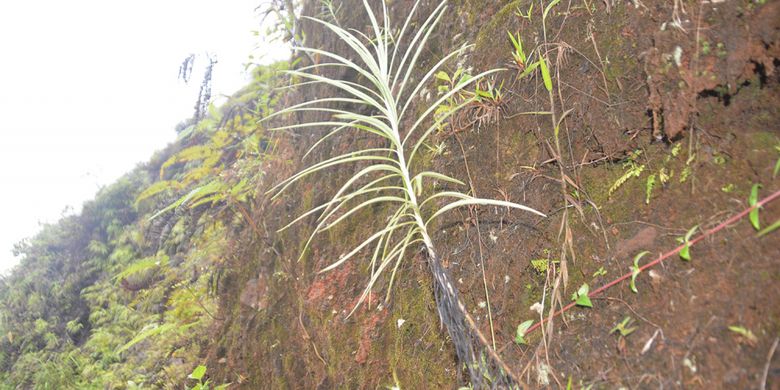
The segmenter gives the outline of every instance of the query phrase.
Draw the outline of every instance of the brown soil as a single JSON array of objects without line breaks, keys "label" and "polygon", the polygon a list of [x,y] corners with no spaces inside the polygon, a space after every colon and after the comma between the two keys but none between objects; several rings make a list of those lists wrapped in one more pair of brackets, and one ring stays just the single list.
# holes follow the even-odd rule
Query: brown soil
[{"label": "brown soil", "polygon": [[[564,305],[583,282],[595,289],[628,271],[636,253],[650,251],[643,263],[678,246],[676,239],[692,227],[710,228],[745,208],[752,183],[761,183],[763,196],[780,189],[772,171],[779,155],[780,131],[780,1],[706,2],[639,0],[622,2],[561,2],[549,16],[547,31],[557,113],[572,109],[560,128],[561,155],[558,159],[550,117],[517,113],[549,110],[550,100],[539,76],[518,82],[516,69],[499,74],[505,86],[497,117],[471,126],[456,126],[436,136],[445,152],[426,158],[438,170],[472,184],[476,195],[516,201],[546,212],[546,220],[493,208],[454,211],[438,228],[434,239],[470,311],[486,335],[491,335],[482,268],[487,282],[496,345],[503,359],[532,387],[581,388],[760,388],[767,369],[766,389],[780,389],[780,352],[770,361],[767,354],[780,332],[780,232],[759,239],[746,219],[691,248],[692,261],[686,263],[675,257],[638,277],[636,294],[623,282],[593,300],[592,309],[575,308],[553,322],[551,334],[531,333],[529,347],[514,344],[516,326],[539,315],[529,308],[544,297],[547,306],[556,272],[567,272],[567,284],[559,293]],[[367,280],[366,263],[359,260],[325,274],[316,273],[362,240],[370,229],[382,224],[382,209],[365,211],[349,224],[315,240],[311,251],[298,262],[300,252],[314,224],[310,221],[269,237],[273,247],[255,241],[235,260],[222,285],[223,308],[209,357],[219,378],[245,388],[382,388],[398,384],[403,388],[455,388],[465,381],[450,343],[439,322],[425,260],[419,255],[403,262],[389,305],[377,306],[378,298],[347,319]],[[423,62],[432,63],[464,40],[477,44],[465,63],[476,71],[509,64],[512,57],[506,31],[519,31],[529,47],[543,40],[539,3],[530,22],[515,15],[515,8],[528,9],[527,1],[454,0]],[[331,196],[352,168],[341,168],[301,185],[275,202],[267,202],[263,219],[269,233]],[[298,157],[320,134],[305,133],[279,147],[283,156],[269,172],[268,183],[278,181],[303,166]],[[241,304],[242,287],[262,279],[268,296],[260,307]],[[346,47],[311,25],[304,25],[311,46],[346,52]],[[341,24],[366,28],[360,0],[344,1]],[[344,135],[320,150],[345,151],[372,141]],[[646,168],[609,193],[630,162]],[[610,331],[628,315],[637,330],[622,338]],[[780,201],[760,211],[764,226],[780,218]],[[412,1],[388,1],[396,21],[402,20]],[[290,104],[330,92],[308,90],[288,98]],[[754,342],[727,329],[734,324],[752,330]],[[530,264],[538,259],[549,259],[546,271]],[[656,184],[648,197],[646,182],[654,174]],[[386,285],[379,284],[374,297],[384,297]],[[318,14],[310,3],[304,12]]]}]

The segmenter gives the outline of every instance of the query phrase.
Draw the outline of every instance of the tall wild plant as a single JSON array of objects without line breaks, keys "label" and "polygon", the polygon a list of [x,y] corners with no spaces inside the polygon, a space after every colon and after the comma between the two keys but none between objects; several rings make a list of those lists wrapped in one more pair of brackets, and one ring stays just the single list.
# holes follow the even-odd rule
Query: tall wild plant
[{"label": "tall wild plant", "polygon": [[[442,105],[466,87],[497,70],[486,71],[453,88],[430,104],[420,98],[424,88],[446,62],[464,53],[466,46],[447,54],[415,81],[415,70],[423,48],[446,11],[446,0],[438,5],[416,32],[411,31],[412,17],[421,2],[417,1],[397,35],[393,36],[386,3],[380,15],[375,14],[369,4],[363,0],[372,29],[368,36],[316,18],[307,18],[331,31],[352,50],[348,56],[314,48],[300,48],[305,52],[327,61],[287,73],[303,80],[298,86],[320,84],[333,87],[343,96],[316,99],[287,108],[267,118],[298,112],[323,112],[331,119],[287,125],[277,129],[327,128],[332,129],[308,151],[307,155],[327,138],[347,130],[362,132],[382,141],[383,147],[366,148],[335,156],[305,168],[277,185],[269,191],[277,196],[294,183],[325,169],[345,164],[360,163],[362,168],[342,184],[331,199],[300,216],[283,229],[305,218],[319,213],[317,225],[307,243],[307,248],[316,234],[329,230],[364,208],[382,204],[391,210],[385,224],[354,248],[321,271],[326,272],[355,257],[365,249],[372,248],[368,266],[371,271],[369,280],[358,304],[362,303],[382,275],[389,273],[388,298],[400,264],[410,249],[422,246],[427,255],[435,283],[435,295],[441,320],[445,324],[454,343],[460,360],[469,370],[473,384],[483,383],[485,377],[490,377],[494,386],[501,377],[508,384],[509,369],[489,346],[459,298],[457,288],[438,257],[429,229],[435,218],[458,207],[474,205],[514,208],[545,216],[532,208],[512,202],[474,197],[464,192],[445,190],[431,190],[430,182],[443,182],[463,187],[464,183],[452,177],[430,170],[416,170],[422,146],[435,130],[454,113],[472,101],[465,101],[442,112]],[[325,68],[342,68],[358,74],[363,83],[331,78],[318,71]],[[486,363],[485,351],[494,364]],[[349,109],[333,108],[337,105],[353,107]]]}]

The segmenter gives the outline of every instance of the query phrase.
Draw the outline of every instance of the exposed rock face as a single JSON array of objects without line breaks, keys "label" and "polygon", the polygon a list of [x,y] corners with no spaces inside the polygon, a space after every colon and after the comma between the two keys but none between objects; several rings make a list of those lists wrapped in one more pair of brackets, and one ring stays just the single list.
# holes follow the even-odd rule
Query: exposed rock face
[{"label": "exposed rock face", "polygon": [[652,227],[646,227],[638,232],[636,235],[631,238],[622,241],[618,243],[615,256],[618,259],[626,257],[629,257],[646,248],[651,248],[655,241],[658,235],[658,233],[656,229]]},{"label": "exposed rock face", "polygon": [[245,285],[240,296],[240,302],[242,305],[250,307],[255,310],[260,311],[266,308],[268,304],[268,284],[265,275],[261,275],[256,278],[250,279]]}]

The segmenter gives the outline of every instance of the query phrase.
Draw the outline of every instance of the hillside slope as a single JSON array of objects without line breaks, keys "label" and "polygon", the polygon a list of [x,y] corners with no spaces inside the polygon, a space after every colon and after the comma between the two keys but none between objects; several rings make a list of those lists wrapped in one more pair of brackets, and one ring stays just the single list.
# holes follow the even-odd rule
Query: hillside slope
[{"label": "hillside slope", "polygon": [[[780,191],[777,173],[780,151],[780,1],[694,2],[681,1],[555,2],[453,0],[430,40],[411,79],[420,80],[428,68],[467,41],[475,46],[449,62],[417,96],[409,110],[417,115],[468,75],[505,68],[446,101],[464,107],[425,142],[419,164],[460,180],[462,187],[431,179],[419,188],[422,194],[440,187],[527,205],[546,213],[546,218],[494,206],[456,208],[435,223],[432,238],[468,312],[485,338],[481,357],[487,366],[498,364],[491,351],[510,369],[519,387],[588,388],[701,387],[768,388],[780,385],[780,357],[772,355],[780,333],[780,248],[775,231],[760,237],[746,217],[722,229],[721,222],[750,206],[753,184],[761,184],[757,199]],[[337,68],[305,68],[328,60],[317,52],[299,54],[290,63],[256,69],[254,82],[201,122],[182,130],[178,141],[98,195],[79,216],[66,218],[19,247],[24,261],[0,285],[0,383],[10,388],[180,388],[198,383],[186,376],[202,363],[212,384],[230,383],[230,388],[454,388],[472,383],[495,387],[499,377],[470,378],[438,314],[428,259],[415,247],[400,261],[388,294],[389,275],[381,277],[365,303],[350,316],[371,276],[371,248],[328,272],[321,272],[388,222],[388,209],[381,205],[366,207],[305,245],[317,225],[316,215],[283,229],[297,217],[330,200],[350,177],[369,163],[332,167],[297,182],[276,197],[267,191],[307,166],[357,149],[383,147],[386,141],[349,130],[324,138],[331,128],[269,130],[330,117],[310,111],[267,118],[285,107],[338,94],[323,84],[285,88],[301,79],[279,72],[289,67],[365,85],[364,76]],[[635,293],[626,280],[592,298],[591,308],[578,306],[518,339],[518,326],[573,302],[584,284],[592,291],[669,252],[668,260],[636,275]],[[361,0],[326,1],[305,1],[301,12],[370,34],[371,26]],[[306,46],[354,58],[349,45],[320,24],[299,19]],[[398,32],[415,1],[388,0],[388,15]],[[766,203],[757,217],[762,229],[780,218],[780,201]],[[422,1],[409,26],[418,29],[439,3]],[[674,248],[712,231],[689,247],[689,261],[682,260]],[[341,101],[331,108],[372,114],[360,106]]]}]

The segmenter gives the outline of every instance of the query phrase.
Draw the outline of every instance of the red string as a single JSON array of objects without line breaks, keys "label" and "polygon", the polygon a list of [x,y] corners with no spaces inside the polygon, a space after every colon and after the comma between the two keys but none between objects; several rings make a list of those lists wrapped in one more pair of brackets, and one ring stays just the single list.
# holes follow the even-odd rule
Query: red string
[{"label": "red string", "polygon": [[[706,231],[688,242],[688,246],[691,247],[702,240],[711,235],[736,222],[740,219],[749,214],[752,210],[772,201],[780,197],[780,191],[778,191],[763,199],[752,206],[735,215],[713,228]],[[678,253],[684,248],[686,244],[682,244],[673,250],[662,255],[654,261],[650,262],[639,268],[640,272],[650,268],[662,262],[672,256]],[[576,302],[572,302],[550,316],[546,317],[540,322],[535,324],[528,329],[525,334],[529,334],[547,322],[560,315],[575,306]],[[593,297],[615,285],[631,277],[634,272],[629,272],[595,290],[588,294],[589,297]]]}]

